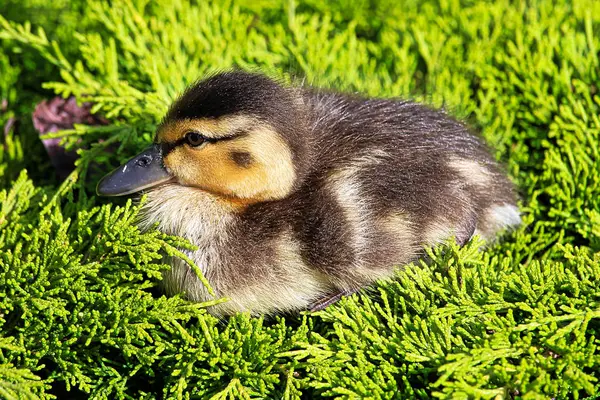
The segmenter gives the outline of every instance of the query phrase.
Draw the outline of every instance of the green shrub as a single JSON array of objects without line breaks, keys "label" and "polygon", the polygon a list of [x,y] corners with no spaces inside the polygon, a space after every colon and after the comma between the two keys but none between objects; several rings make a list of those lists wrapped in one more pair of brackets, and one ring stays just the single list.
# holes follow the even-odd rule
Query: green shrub
[{"label": "green shrub", "polygon": [[[600,2],[592,0],[475,2],[470,0],[340,2],[327,7],[314,0],[280,2],[224,1],[208,2],[128,0],[53,3],[9,0],[0,7],[0,94],[8,103],[0,113],[2,126],[14,117],[18,122],[0,138],[0,398],[308,398],[312,397],[367,398],[582,398],[599,392],[600,268]],[[167,106],[189,83],[210,72],[234,67],[259,70],[280,78],[376,96],[403,96],[442,106],[480,130],[521,190],[525,225],[486,251],[478,251],[478,242],[430,250],[430,261],[406,267],[390,280],[315,314],[265,319],[239,315],[222,322],[204,312],[206,305],[162,296],[159,290],[162,251],[181,256],[190,243],[156,232],[140,233],[134,225],[138,206],[126,201],[109,204],[92,193],[99,175],[148,144]],[[62,183],[55,178],[29,117],[35,103],[53,93],[95,103],[94,110],[110,120],[110,126],[80,126],[45,137],[61,137],[68,148],[81,148],[76,170]]]}]

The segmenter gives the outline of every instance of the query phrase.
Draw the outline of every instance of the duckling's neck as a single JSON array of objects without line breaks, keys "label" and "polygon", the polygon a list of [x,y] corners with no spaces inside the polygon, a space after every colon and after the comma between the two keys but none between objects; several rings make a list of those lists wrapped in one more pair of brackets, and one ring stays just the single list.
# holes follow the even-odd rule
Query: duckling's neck
[{"label": "duckling's neck", "polygon": [[[227,240],[229,228],[233,225],[240,209],[240,205],[225,201],[221,198],[213,194],[196,188],[173,184],[168,184],[151,190],[147,196],[147,200],[142,206],[139,225],[142,230],[149,229],[158,223],[158,229],[167,234],[181,236],[187,239],[199,249],[193,251],[185,251],[202,271],[204,276],[208,278],[220,297],[218,274]],[[167,294],[172,295],[185,291],[188,298],[194,301],[204,301],[212,298],[200,280],[195,279],[192,271],[185,261],[178,258],[166,257],[165,262],[172,265],[171,270],[164,272],[162,285]]]},{"label": "duckling's neck", "polygon": [[228,225],[232,223],[236,214],[244,205],[233,202],[229,202],[211,193],[194,188],[175,184],[169,184],[155,188],[148,193],[147,200],[143,205],[141,211],[141,219],[139,225],[142,230],[148,229],[158,223],[158,229],[165,233],[184,237],[200,247],[214,239],[222,236]]}]

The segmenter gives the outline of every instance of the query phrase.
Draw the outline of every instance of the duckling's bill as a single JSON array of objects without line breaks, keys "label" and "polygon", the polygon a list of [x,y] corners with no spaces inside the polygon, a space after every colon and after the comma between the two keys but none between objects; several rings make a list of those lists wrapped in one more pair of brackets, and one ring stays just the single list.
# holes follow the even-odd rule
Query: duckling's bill
[{"label": "duckling's bill", "polygon": [[164,168],[162,153],[160,145],[156,144],[149,147],[134,157],[129,160],[124,164],[102,178],[97,187],[97,194],[104,196],[122,196],[138,192],[172,180],[173,176]]}]

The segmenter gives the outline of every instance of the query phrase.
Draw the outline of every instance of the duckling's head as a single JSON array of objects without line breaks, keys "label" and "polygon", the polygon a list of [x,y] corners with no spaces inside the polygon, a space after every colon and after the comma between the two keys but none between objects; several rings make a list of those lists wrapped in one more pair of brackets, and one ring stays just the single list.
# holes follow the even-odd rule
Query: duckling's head
[{"label": "duckling's head", "polygon": [[216,75],[193,85],[173,104],[157,130],[154,144],[102,179],[98,185],[97,194],[111,196],[126,195],[166,183],[184,185],[249,204],[285,198],[290,193],[301,178],[308,160],[309,136],[305,107],[300,93],[261,75],[242,72],[230,72]]}]

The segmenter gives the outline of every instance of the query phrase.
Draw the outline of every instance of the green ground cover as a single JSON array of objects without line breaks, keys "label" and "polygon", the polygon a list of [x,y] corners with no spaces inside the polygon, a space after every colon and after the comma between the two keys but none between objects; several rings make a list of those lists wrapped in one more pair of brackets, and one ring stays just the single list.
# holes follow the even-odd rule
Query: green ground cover
[{"label": "green ground cover", "polygon": [[[0,140],[0,398],[321,398],[587,398],[600,392],[600,64],[600,2],[592,0],[533,1],[407,0],[342,1],[324,6],[319,0],[205,2],[129,0],[74,2],[69,1],[3,0],[0,4],[0,72],[0,127],[9,123]],[[168,105],[187,84],[209,72],[230,68],[259,69],[275,77],[376,96],[403,96],[444,107],[482,132],[520,189],[525,226],[482,253],[477,243],[432,250],[430,264],[410,265],[395,278],[315,314],[264,319],[240,315],[221,321],[205,313],[203,305],[161,296],[156,287],[160,279],[162,250],[174,255],[189,244],[158,232],[140,233],[135,226],[136,206],[126,200],[110,201],[94,196],[94,186],[101,174],[146,146]],[[70,147],[82,149],[76,169],[65,181],[57,179],[30,119],[36,102],[57,94],[90,101],[111,123],[104,126],[80,126],[56,134]]]}]

